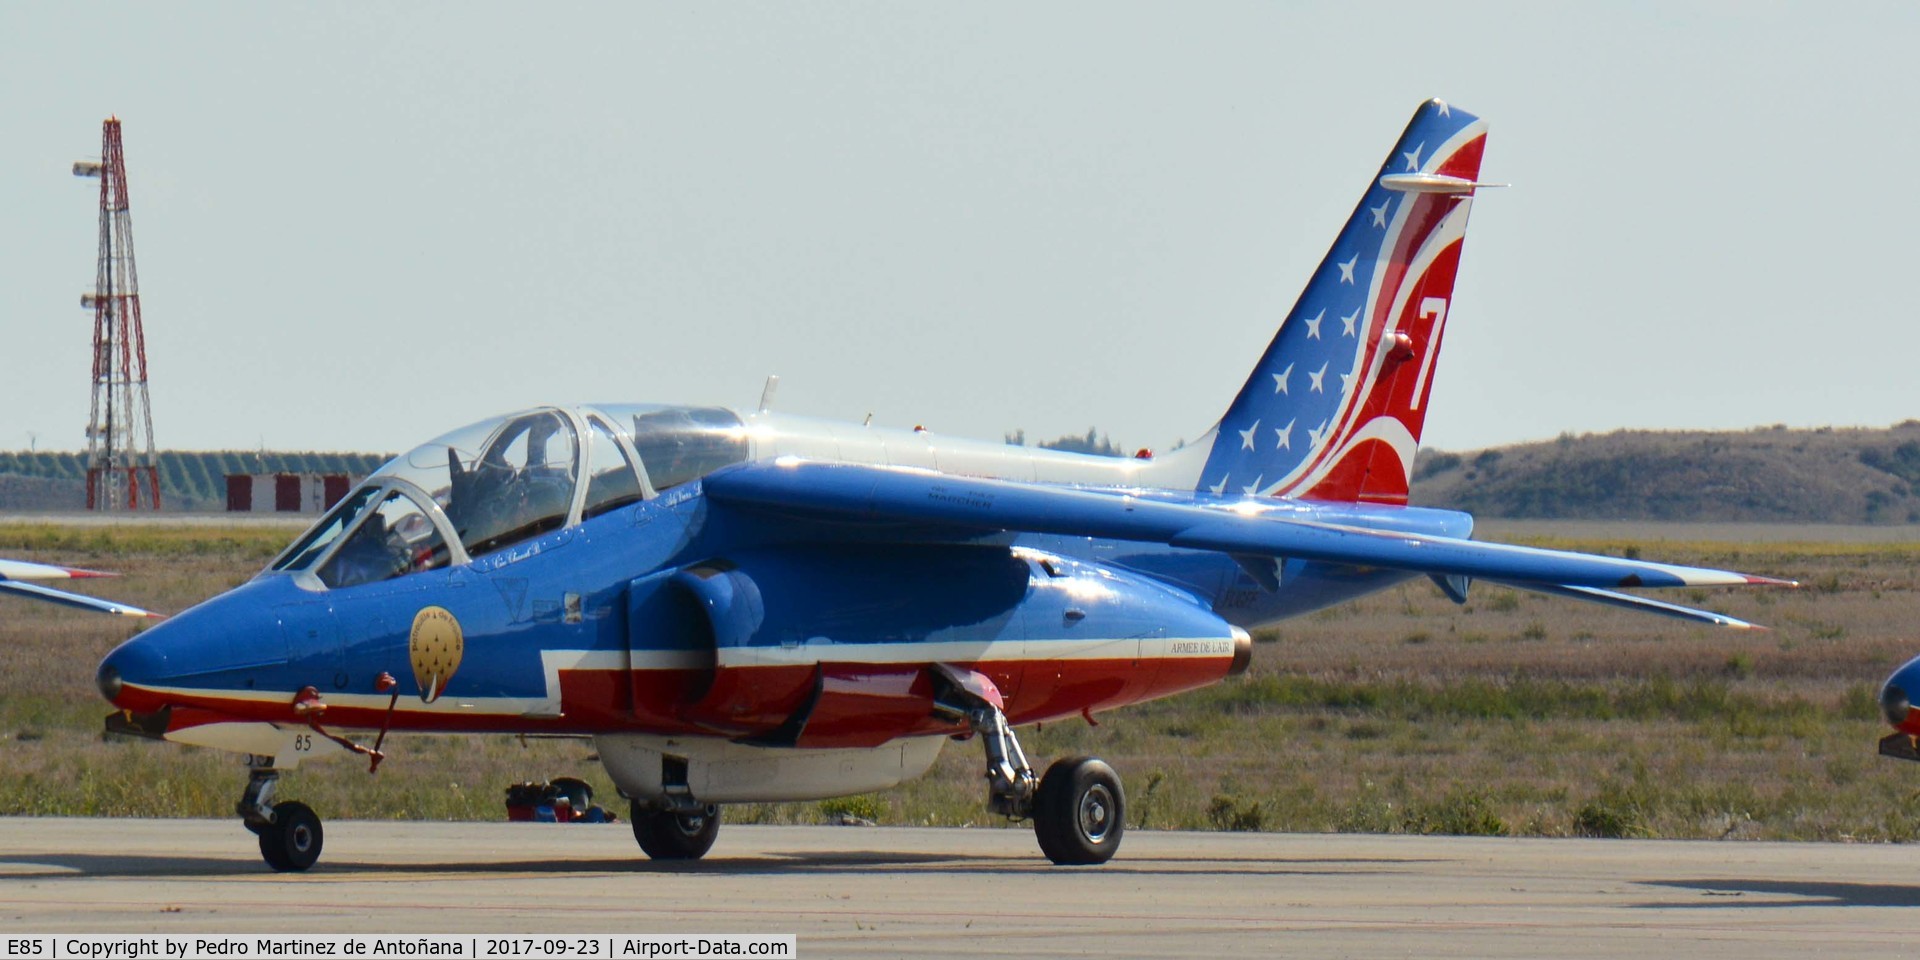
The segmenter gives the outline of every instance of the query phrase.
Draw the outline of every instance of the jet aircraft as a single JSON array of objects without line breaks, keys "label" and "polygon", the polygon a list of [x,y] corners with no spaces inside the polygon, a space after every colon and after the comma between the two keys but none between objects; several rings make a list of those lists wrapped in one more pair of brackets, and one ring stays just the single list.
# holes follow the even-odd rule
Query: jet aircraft
[{"label": "jet aircraft", "polygon": [[1420,106],[1224,415],[1198,442],[1158,457],[1108,458],[723,407],[604,403],[525,410],[459,428],[392,460],[348,495],[249,582],[156,625],[114,649],[97,669],[112,728],[249,755],[250,775],[237,810],[275,870],[305,870],[322,852],[322,822],[306,804],[273,799],[278,774],[320,755],[362,754],[377,766],[388,731],[590,736],[610,778],[629,799],[637,843],[653,859],[698,859],[714,844],[722,804],[820,799],[884,789],[924,773],[951,739],[980,743],[990,809],[1033,824],[1040,849],[1055,864],[1097,864],[1113,857],[1126,829],[1123,780],[1102,760],[1073,756],[1039,771],[1020,746],[1016,727],[1092,714],[1213,684],[1248,669],[1252,629],[1423,577],[1460,603],[1474,579],[1740,629],[1748,623],[1619,591],[1623,589],[1789,583],[1740,573],[1474,541],[1469,514],[1406,505],[1412,465],[1423,428],[1487,130],[1481,119],[1435,99]]}]

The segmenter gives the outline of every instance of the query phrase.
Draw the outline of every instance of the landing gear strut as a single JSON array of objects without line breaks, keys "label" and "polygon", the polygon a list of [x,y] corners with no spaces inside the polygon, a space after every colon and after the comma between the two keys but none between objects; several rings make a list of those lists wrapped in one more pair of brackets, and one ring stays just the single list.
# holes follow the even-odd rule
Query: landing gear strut
[{"label": "landing gear strut", "polygon": [[1031,815],[1039,782],[1001,709],[991,703],[980,703],[967,712],[967,718],[976,735],[980,737],[986,753],[989,790],[988,809],[1014,819],[1023,819]]},{"label": "landing gear strut", "polygon": [[268,865],[277,871],[305,871],[318,861],[323,845],[324,833],[320,819],[308,805],[295,801],[273,803],[271,799],[279,774],[271,757],[251,756],[249,760],[249,781],[236,809],[248,829],[258,835],[260,852]]},{"label": "landing gear strut", "polygon": [[986,750],[989,809],[1015,820],[1032,818],[1040,849],[1054,864],[1080,865],[1105,863],[1116,853],[1124,832],[1125,797],[1119,776],[1106,762],[1090,757],[1065,758],[1052,763],[1043,778],[1036,777],[1001,708],[983,697],[971,696],[965,710],[948,708],[956,713],[962,712]]}]

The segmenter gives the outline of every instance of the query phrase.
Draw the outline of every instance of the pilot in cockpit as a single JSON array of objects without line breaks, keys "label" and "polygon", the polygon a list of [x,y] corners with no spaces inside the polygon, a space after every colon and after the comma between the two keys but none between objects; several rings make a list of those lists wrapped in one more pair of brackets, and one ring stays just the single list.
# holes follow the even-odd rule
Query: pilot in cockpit
[{"label": "pilot in cockpit", "polygon": [[387,528],[385,516],[378,509],[369,515],[354,534],[343,544],[321,572],[321,579],[331,587],[344,587],[383,580],[407,571],[406,554],[403,546],[397,551]]},{"label": "pilot in cockpit", "polygon": [[565,421],[549,411],[525,416],[503,428],[471,468],[455,472],[452,514],[457,514],[463,541],[477,554],[563,525],[571,505],[574,484],[572,434]]}]

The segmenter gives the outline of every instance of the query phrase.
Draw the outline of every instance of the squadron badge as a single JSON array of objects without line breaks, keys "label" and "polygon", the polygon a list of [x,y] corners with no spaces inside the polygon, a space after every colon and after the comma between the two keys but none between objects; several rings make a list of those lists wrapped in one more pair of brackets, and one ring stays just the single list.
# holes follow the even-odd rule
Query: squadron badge
[{"label": "squadron badge", "polygon": [[461,627],[452,613],[440,606],[429,606],[419,611],[413,621],[409,639],[409,652],[412,671],[423,702],[432,703],[438,698],[461,663],[464,644]]}]

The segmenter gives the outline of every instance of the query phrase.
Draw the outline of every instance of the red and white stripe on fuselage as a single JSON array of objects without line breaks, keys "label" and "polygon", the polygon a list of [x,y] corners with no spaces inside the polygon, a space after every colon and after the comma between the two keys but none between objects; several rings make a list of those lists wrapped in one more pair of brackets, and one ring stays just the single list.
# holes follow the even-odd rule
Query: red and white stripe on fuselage
[{"label": "red and white stripe on fuselage", "polygon": [[[799,746],[865,746],[902,736],[959,732],[959,727],[931,716],[930,682],[917,690],[913,682],[932,662],[980,672],[1000,689],[1012,724],[1053,720],[1167,696],[1220,681],[1245,654],[1244,631],[1232,637],[1108,639],[948,643],[854,644],[688,651],[542,651],[547,697],[460,697],[457,686],[432,704],[405,695],[394,708],[389,729],[437,732],[643,732],[740,737],[772,732],[804,705],[820,672],[840,684],[824,712],[817,706]],[[115,705],[143,714],[173,706],[177,729],[217,722],[306,725],[292,710],[293,692],[126,685]],[[318,721],[331,729],[376,729],[386,723],[390,695],[323,691],[326,709]]]}]

